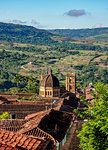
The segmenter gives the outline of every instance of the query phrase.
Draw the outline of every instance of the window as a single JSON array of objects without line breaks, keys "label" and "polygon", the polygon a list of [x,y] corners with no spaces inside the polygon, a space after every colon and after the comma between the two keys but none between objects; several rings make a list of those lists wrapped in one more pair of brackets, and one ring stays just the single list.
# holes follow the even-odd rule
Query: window
[{"label": "window", "polygon": [[72,79],[70,78],[69,82],[72,83]]},{"label": "window", "polygon": [[15,119],[15,115],[16,116],[13,112],[11,115],[10,113],[10,119]]},{"label": "window", "polygon": [[70,89],[72,89],[72,86],[70,86]]}]

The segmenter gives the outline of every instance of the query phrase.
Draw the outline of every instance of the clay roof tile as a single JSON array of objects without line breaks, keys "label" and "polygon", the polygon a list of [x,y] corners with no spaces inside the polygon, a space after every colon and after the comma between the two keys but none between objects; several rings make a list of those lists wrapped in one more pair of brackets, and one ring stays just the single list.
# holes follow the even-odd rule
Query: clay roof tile
[{"label": "clay roof tile", "polygon": [[32,136],[31,137],[23,134],[16,133],[2,129],[0,129],[0,150],[25,150],[23,149],[28,150],[36,150],[41,144],[41,146],[43,150],[46,146],[47,144],[48,146],[49,141],[44,140],[44,138],[40,138]]}]

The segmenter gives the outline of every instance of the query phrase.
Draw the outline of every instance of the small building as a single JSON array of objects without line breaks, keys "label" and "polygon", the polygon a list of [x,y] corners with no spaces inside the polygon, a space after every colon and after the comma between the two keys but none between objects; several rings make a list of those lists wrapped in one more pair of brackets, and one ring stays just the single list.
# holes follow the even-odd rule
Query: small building
[{"label": "small building", "polygon": [[48,74],[43,74],[41,75],[40,90],[40,96],[45,97],[60,97],[60,90],[59,81],[56,76],[52,75],[52,71],[50,67]]}]

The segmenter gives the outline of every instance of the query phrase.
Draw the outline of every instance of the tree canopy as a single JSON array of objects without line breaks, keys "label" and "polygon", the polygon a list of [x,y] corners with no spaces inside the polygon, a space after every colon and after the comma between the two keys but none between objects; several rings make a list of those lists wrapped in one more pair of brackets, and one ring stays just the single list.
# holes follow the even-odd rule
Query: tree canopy
[{"label": "tree canopy", "polygon": [[0,114],[0,119],[9,119],[10,117],[9,113],[8,112],[4,112],[1,116]]},{"label": "tree canopy", "polygon": [[92,107],[91,104],[88,104],[88,108],[85,108],[85,111],[81,113],[80,111],[79,113],[80,117],[89,119],[89,120],[82,125],[82,130],[78,132],[78,136],[80,139],[80,147],[84,150],[108,150],[108,85],[104,85],[103,83],[99,82],[95,85],[94,84],[95,89],[96,89],[94,94],[93,92],[94,101],[93,99],[93,103]]},{"label": "tree canopy", "polygon": [[19,75],[17,75],[13,78],[13,82],[16,82],[17,83],[17,87],[10,88],[10,91],[13,92],[18,93],[16,92],[21,92],[26,93],[24,92],[33,93],[38,93],[39,91],[39,86],[38,88],[39,84],[39,80],[38,82],[37,77],[28,76],[24,76],[17,74]]}]

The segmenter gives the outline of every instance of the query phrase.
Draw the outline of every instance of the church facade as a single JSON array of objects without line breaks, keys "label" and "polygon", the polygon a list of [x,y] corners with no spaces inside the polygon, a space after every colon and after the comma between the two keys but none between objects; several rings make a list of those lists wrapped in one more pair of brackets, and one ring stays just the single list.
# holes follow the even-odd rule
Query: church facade
[{"label": "church facade", "polygon": [[[40,88],[39,95],[43,97],[51,97],[49,98],[54,97],[60,97],[60,90],[59,81],[56,76],[55,77],[52,73],[52,70],[50,68],[48,74],[43,74],[41,75]],[[73,74],[67,74],[66,77],[66,88],[65,92],[67,92],[67,91],[72,93],[75,94],[76,94],[76,77],[75,73],[71,73]]]}]

